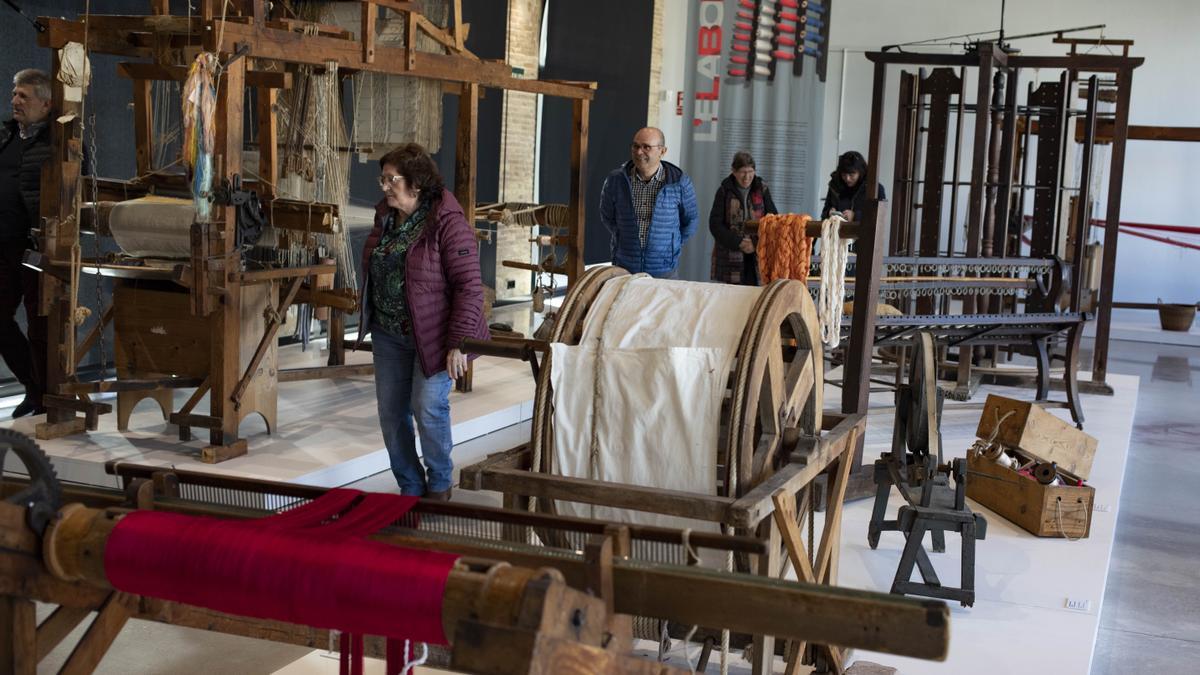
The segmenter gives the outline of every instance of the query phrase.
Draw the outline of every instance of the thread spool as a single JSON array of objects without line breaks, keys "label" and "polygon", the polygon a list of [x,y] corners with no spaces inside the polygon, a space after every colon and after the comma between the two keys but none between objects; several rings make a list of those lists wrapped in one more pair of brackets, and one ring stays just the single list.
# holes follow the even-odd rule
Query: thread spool
[{"label": "thread spool", "polygon": [[1034,466],[1032,470],[1033,477],[1042,485],[1051,485],[1057,480],[1057,467],[1055,462],[1048,463],[1039,463]]}]

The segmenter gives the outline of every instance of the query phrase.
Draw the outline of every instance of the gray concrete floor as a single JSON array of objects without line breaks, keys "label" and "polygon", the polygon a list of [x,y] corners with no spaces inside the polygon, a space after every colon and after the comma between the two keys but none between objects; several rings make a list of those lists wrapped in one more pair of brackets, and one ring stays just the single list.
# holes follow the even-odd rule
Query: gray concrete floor
[{"label": "gray concrete floor", "polygon": [[1200,672],[1200,492],[1200,367],[1200,348],[1113,340],[1110,344],[1109,372],[1136,375],[1141,378],[1138,402],[1118,517],[1115,541],[1092,666],[1092,675],[1147,673],[1166,675]]}]

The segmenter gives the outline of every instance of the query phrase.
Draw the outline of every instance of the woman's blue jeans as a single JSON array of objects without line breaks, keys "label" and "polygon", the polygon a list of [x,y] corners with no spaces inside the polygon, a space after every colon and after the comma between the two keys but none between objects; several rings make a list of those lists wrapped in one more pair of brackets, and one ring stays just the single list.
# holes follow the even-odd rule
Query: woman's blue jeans
[{"label": "woman's blue jeans", "polygon": [[[389,454],[391,468],[402,494],[420,496],[428,492],[445,491],[451,487],[453,466],[451,455],[452,446],[449,395],[452,382],[444,368],[429,378],[424,377],[418,358],[415,342],[411,335],[394,335],[376,325],[371,327],[378,415],[385,445]],[[418,456],[413,421],[419,434],[424,468]]]}]

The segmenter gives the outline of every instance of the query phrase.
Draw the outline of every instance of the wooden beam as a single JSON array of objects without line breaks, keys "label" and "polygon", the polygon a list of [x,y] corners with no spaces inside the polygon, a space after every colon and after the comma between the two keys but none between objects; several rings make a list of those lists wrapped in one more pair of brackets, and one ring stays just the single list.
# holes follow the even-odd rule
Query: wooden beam
[{"label": "wooden beam", "polygon": [[37,670],[36,625],[35,603],[26,597],[0,596],[0,672],[16,675],[36,675]]},{"label": "wooden beam", "polygon": [[319,264],[297,267],[289,267],[247,271],[243,272],[229,272],[226,278],[230,281],[234,281],[244,284],[250,284],[261,283],[274,280],[300,278],[322,274],[334,274],[338,268],[333,264],[325,265]]},{"label": "wooden beam", "polygon": [[[141,62],[122,62],[117,64],[117,72],[120,77],[131,79],[139,79],[169,81],[186,81],[188,73],[188,67]],[[246,82],[247,86],[281,89],[291,88],[293,78],[292,73],[284,71],[246,71]]]},{"label": "wooden beam", "polygon": [[587,479],[547,475],[532,471],[512,469],[496,469],[482,475],[481,489],[498,491],[502,493],[599,505],[615,508],[626,508],[644,512],[684,517],[719,523],[727,523],[733,498],[699,495],[695,493],[619,484]]},{"label": "wooden beam", "polygon": [[1121,202],[1128,126],[1131,103],[1132,68],[1119,72],[1117,79],[1118,98],[1114,123],[1114,139],[1110,154],[1108,196],[1105,213],[1106,217],[1101,275],[1102,280],[1097,307],[1097,320],[1093,354],[1092,383],[1104,383],[1106,379],[1117,254]]},{"label": "wooden beam", "polygon": [[37,627],[36,635],[37,651],[36,660],[40,662],[68,635],[90,614],[90,609],[59,606],[54,612]]},{"label": "wooden beam", "polygon": [[204,382],[203,378],[183,377],[170,377],[154,379],[128,379],[106,380],[91,382],[74,382],[60,384],[57,389],[59,394],[64,395],[92,394],[96,393],[130,391],[153,391],[166,389],[189,388],[200,386]]},{"label": "wooden beam", "polygon": [[322,66],[329,60],[337,62],[340,68],[403,75],[454,82],[473,83],[486,87],[529,92],[574,99],[579,98],[593,99],[595,94],[591,85],[520,79],[512,76],[511,67],[501,61],[478,61],[466,56],[437,54],[417,51],[412,53],[413,69],[404,68],[408,55],[404,48],[376,46],[374,63],[369,64],[362,62],[361,45],[356,41],[319,36],[307,36],[300,33],[264,28],[257,32],[252,27],[228,21],[217,20],[210,34],[215,47],[215,34],[223,29],[225,44],[243,43],[249,46],[251,57]]},{"label": "wooden beam", "polygon": [[[238,267],[235,248],[236,206],[222,206],[213,208],[213,222],[208,237],[210,270],[213,275],[209,282],[227,289],[213,315],[210,344],[210,415],[222,420],[222,429],[210,429],[210,447],[203,449],[219,455],[237,443],[239,416],[236,402],[233,397],[241,372],[240,366],[242,294],[239,283],[228,281],[227,274]],[[246,59],[242,58],[228,64],[219,84],[216,112],[216,137],[213,162],[214,183],[223,178],[241,172],[241,156],[243,141],[243,94]],[[227,36],[225,44],[234,44],[234,40]]]},{"label": "wooden beam", "polygon": [[455,174],[455,193],[469,224],[475,222],[478,129],[479,113],[479,84],[469,83],[463,86],[463,91],[459,98]]},{"label": "wooden beam", "polygon": [[256,104],[258,121],[257,134],[259,153],[258,176],[258,192],[265,201],[272,201],[276,194],[276,185],[279,181],[278,172],[277,143],[277,113],[278,89],[272,87],[253,85],[251,73],[247,73],[247,86],[256,86]]},{"label": "wooden beam", "polygon": [[362,62],[367,63],[374,63],[375,57],[375,47],[376,37],[375,32],[378,13],[378,6],[371,2],[363,2],[361,9],[361,32],[359,37],[362,48]]},{"label": "wooden beam", "polygon": [[113,315],[113,304],[110,302],[102,313],[98,321],[89,332],[85,338],[77,347],[74,357],[76,366],[79,364],[91,349],[98,339],[102,331],[111,320]]},{"label": "wooden beam", "polygon": [[136,154],[136,167],[137,175],[145,175],[152,171],[151,161],[154,146],[152,117],[153,113],[151,94],[151,81],[144,79],[134,79],[133,83],[134,125],[134,134]]},{"label": "wooden beam", "polygon": [[573,101],[573,111],[568,212],[567,255],[565,263],[569,286],[581,278],[584,270],[585,225],[587,213],[586,196],[586,174],[588,155],[588,142],[590,127],[590,101],[583,99]]},{"label": "wooden beam", "polygon": [[267,322],[263,335],[241,378],[230,397],[234,403],[235,409],[240,407],[241,400],[257,372],[259,365],[271,346],[275,344],[277,331],[284,321],[288,309],[291,305],[305,277],[297,276],[293,278],[286,294],[280,303],[278,309],[271,313],[271,317]]},{"label": "wooden beam", "polygon": [[374,375],[374,364],[359,364],[357,365],[338,365],[318,367],[286,369],[280,369],[277,373],[277,381],[281,383],[290,382],[353,377]]},{"label": "wooden beam", "polygon": [[119,632],[136,609],[135,597],[118,591],[111,593],[83,637],[77,644],[60,671],[60,675],[86,675],[93,672]]}]

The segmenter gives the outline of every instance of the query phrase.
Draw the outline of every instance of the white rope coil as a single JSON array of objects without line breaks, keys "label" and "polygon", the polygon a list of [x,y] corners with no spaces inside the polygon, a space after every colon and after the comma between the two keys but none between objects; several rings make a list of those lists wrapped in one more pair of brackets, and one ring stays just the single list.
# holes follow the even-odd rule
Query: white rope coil
[{"label": "white rope coil", "polygon": [[821,280],[818,298],[818,308],[822,341],[828,349],[836,348],[840,341],[840,337],[845,291],[846,266],[849,253],[849,240],[840,238],[840,228],[845,219],[835,213],[821,223]]}]

